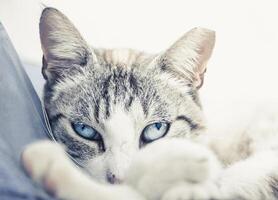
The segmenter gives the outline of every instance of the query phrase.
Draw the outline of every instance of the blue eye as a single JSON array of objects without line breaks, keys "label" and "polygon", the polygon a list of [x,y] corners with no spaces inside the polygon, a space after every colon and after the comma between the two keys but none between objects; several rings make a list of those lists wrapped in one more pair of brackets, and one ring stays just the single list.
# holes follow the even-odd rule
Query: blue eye
[{"label": "blue eye", "polygon": [[148,143],[158,139],[166,135],[167,131],[168,131],[170,126],[169,123],[162,122],[158,122],[149,125],[145,127],[143,131],[141,136],[143,141],[143,142]]},{"label": "blue eye", "polygon": [[76,133],[80,136],[86,139],[91,140],[98,141],[102,139],[101,135],[93,128],[85,124],[80,122],[75,122],[77,123],[72,123],[72,126]]}]

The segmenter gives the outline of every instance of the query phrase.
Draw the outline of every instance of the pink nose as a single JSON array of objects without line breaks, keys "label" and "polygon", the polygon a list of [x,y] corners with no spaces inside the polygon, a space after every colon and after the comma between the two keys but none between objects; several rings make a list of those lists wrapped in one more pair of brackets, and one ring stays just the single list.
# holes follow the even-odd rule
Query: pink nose
[{"label": "pink nose", "polygon": [[115,174],[108,172],[106,176],[108,182],[112,184],[118,184],[122,183],[122,180],[118,179]]}]

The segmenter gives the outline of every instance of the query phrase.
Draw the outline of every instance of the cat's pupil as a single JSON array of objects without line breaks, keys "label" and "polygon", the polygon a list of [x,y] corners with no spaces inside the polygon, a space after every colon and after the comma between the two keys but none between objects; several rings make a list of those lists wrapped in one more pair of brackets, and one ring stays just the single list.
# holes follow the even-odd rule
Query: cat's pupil
[{"label": "cat's pupil", "polygon": [[162,125],[161,123],[155,123],[156,128],[157,128],[159,131]]}]

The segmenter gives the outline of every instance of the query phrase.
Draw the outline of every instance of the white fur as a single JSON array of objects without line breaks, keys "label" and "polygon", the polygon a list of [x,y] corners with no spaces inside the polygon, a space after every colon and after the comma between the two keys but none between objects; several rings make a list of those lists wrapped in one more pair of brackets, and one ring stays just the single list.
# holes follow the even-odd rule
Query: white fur
[{"label": "white fur", "polygon": [[[36,143],[28,147],[23,155],[24,166],[35,181],[40,182],[44,181],[50,183],[51,187],[55,189],[59,198],[84,200],[91,199],[146,199],[150,200],[207,199],[213,198],[226,199],[232,199],[243,198],[248,200],[275,199],[271,185],[276,186],[278,174],[277,137],[278,128],[276,119],[277,115],[271,115],[259,118],[258,121],[252,121],[251,128],[246,129],[244,133],[253,142],[245,144],[245,140],[240,140],[243,134],[235,133],[234,138],[228,135],[220,140],[216,140],[213,136],[208,144],[213,143],[214,146],[218,144],[218,148],[214,149],[219,158],[224,161],[222,166],[212,151],[208,150],[204,144],[200,144],[184,139],[162,139],[149,145],[145,148],[132,156],[131,165],[125,172],[125,185],[117,186],[102,185],[93,181],[74,166],[66,156],[62,148],[57,145],[50,142],[42,142]],[[241,142],[251,148],[248,156],[243,159],[239,153],[239,159],[229,155],[234,154],[233,149],[229,149],[229,144],[240,145]],[[129,120],[122,112],[116,112],[114,118],[110,121],[111,125],[119,118]],[[226,159],[220,158],[226,155]],[[206,133],[212,136],[212,133]]]},{"label": "white fur", "polygon": [[134,161],[128,171],[126,171],[127,175],[125,182],[128,186],[123,185],[119,186],[103,185],[95,182],[75,167],[70,161],[61,147],[57,144],[49,142],[39,142],[29,146],[23,155],[23,162],[25,166],[34,180],[40,183],[44,180],[46,189],[54,191],[58,198],[86,200],[89,199],[126,199],[130,198],[134,200],[143,198],[153,200],[158,200],[166,193],[165,199],[170,199],[171,195],[178,196],[167,190],[171,188],[179,188],[183,185],[187,185],[186,193],[181,193],[179,197],[187,199],[193,194],[197,195],[196,191],[201,191],[206,192],[207,199],[214,197],[218,194],[210,189],[216,187],[214,182],[221,170],[220,165],[212,153],[204,147],[198,144],[182,139],[166,139],[154,143],[140,152],[134,157]]},{"label": "white fur", "polygon": [[106,153],[97,157],[98,158],[93,159],[87,163],[87,168],[92,170],[90,171],[93,176],[101,181],[107,177],[99,177],[99,174],[106,174],[105,171],[109,171],[109,172],[114,174],[119,180],[123,180],[125,177],[125,173],[131,162],[131,159],[134,155],[139,149],[139,142],[140,134],[145,125],[142,123],[143,113],[142,109],[139,105],[139,102],[135,101],[129,113],[125,112],[123,106],[119,106],[113,107],[110,118],[106,122],[106,127],[105,131],[102,136],[106,142]]},{"label": "white fur", "polygon": [[[161,199],[165,192],[171,188],[180,187],[181,184],[187,185],[187,193],[183,194],[184,195],[178,198],[186,199],[190,199],[191,193],[195,191],[195,186],[199,185],[203,187],[204,192],[208,193],[208,187],[205,186],[209,184],[216,186],[214,182],[221,170],[221,167],[213,153],[203,146],[184,139],[162,139],[162,140],[155,142],[144,149],[137,154],[127,174],[127,183],[135,188],[148,199],[153,200]],[[208,195],[208,199],[214,197]],[[170,194],[168,194],[168,200],[169,199]]]}]

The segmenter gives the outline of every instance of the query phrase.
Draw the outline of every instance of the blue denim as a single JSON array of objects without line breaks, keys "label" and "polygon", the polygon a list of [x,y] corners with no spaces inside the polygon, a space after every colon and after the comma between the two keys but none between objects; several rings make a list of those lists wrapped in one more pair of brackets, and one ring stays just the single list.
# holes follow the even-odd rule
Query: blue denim
[{"label": "blue denim", "polygon": [[48,138],[46,126],[44,122],[40,99],[38,97],[31,83],[20,62],[16,52],[10,41],[8,36],[1,23],[0,24],[0,200],[49,200],[53,199],[38,186],[34,184],[30,178],[25,173],[20,162],[20,155],[25,146],[34,141]]}]

